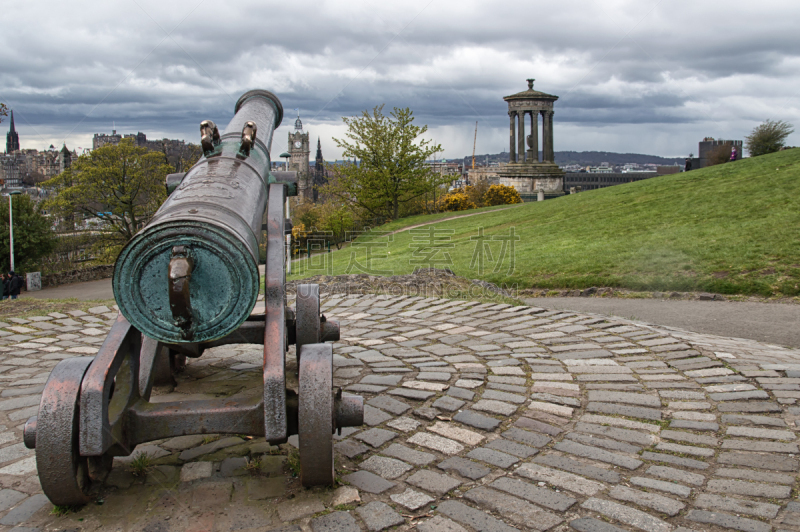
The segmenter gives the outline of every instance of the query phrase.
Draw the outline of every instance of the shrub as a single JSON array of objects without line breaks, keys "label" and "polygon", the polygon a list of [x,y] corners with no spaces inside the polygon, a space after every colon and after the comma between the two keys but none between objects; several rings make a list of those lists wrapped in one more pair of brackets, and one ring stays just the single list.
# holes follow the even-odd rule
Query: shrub
[{"label": "shrub", "polygon": [[745,146],[749,152],[751,157],[777,152],[784,146],[786,138],[793,132],[792,125],[782,121],[777,121],[767,120],[755,128],[750,135],[745,137]]},{"label": "shrub", "polygon": [[444,211],[462,211],[476,208],[476,204],[474,202],[470,201],[466,194],[462,192],[455,191],[442,197],[440,204],[440,209]]},{"label": "shrub", "polygon": [[488,189],[484,196],[484,203],[489,206],[508,204],[516,204],[522,202],[520,195],[514,187],[503,185],[491,185]]}]

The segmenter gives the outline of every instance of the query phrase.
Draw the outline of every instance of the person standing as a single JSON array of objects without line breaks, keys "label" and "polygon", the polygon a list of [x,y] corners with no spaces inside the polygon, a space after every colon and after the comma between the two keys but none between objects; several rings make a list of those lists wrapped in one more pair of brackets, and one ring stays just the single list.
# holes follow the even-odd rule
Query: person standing
[{"label": "person standing", "polygon": [[730,162],[733,162],[737,160],[737,150],[735,146],[733,146],[731,151]]},{"label": "person standing", "polygon": [[2,277],[3,292],[2,296],[2,300],[5,300],[9,298],[10,286],[10,276],[7,274],[3,274]]},{"label": "person standing", "polygon": [[22,278],[13,271],[9,273],[10,278],[9,289],[9,295],[10,299],[17,299],[24,284],[24,282]]}]

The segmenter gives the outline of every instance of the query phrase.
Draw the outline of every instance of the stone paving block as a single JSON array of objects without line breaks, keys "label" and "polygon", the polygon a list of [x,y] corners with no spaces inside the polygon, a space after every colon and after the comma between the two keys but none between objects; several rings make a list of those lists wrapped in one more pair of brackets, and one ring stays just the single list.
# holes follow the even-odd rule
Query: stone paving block
[{"label": "stone paving block", "polygon": [[536,410],[558,416],[571,417],[573,413],[574,409],[570,407],[561,405],[553,404],[548,402],[536,401],[531,401],[529,408],[533,410]]},{"label": "stone paving block", "polygon": [[582,518],[573,520],[569,523],[571,528],[580,532],[625,532],[624,530],[603,521],[591,518]]},{"label": "stone paving block", "polygon": [[568,456],[561,456],[553,454],[541,454],[534,457],[533,462],[547,466],[553,467],[579,475],[606,482],[617,483],[620,481],[620,475],[615,471],[593,466],[574,459]]},{"label": "stone paving block", "polygon": [[4,511],[14,506],[21,501],[27,497],[27,495],[23,493],[10,489],[3,489],[0,493],[0,511]]},{"label": "stone paving block", "polygon": [[662,415],[661,410],[651,408],[627,406],[612,403],[590,402],[586,409],[589,412],[598,412],[606,414],[620,415],[622,416],[660,421]]},{"label": "stone paving block", "polygon": [[797,444],[791,443],[782,443],[770,441],[756,440],[739,440],[727,439],[723,441],[721,448],[727,450],[733,450],[754,451],[774,453],[788,453],[793,455],[800,453],[800,449]]},{"label": "stone paving block", "polygon": [[392,416],[368,404],[364,406],[364,415],[363,413],[364,424],[371,426],[379,425],[387,421],[392,419]]},{"label": "stone paving block", "polygon": [[713,479],[708,482],[706,489],[710,492],[758,497],[763,497],[779,499],[784,499],[789,497],[791,493],[791,487],[787,486],[766,484],[732,479]]},{"label": "stone paving block", "polygon": [[180,460],[185,461],[190,461],[204,455],[213,453],[226,448],[244,443],[244,440],[238,437],[227,437],[216,441],[196,447],[185,450],[179,455]]},{"label": "stone paving block", "polygon": [[631,484],[648,489],[653,489],[669,493],[683,497],[687,497],[692,493],[692,488],[678,484],[674,482],[667,482],[646,477],[631,477],[630,480]]},{"label": "stone paving block", "polygon": [[610,518],[643,530],[655,532],[669,532],[674,528],[670,524],[647,513],[627,506],[610,501],[595,498],[591,498],[584,501],[581,506],[586,509],[598,512]]},{"label": "stone paving block", "polygon": [[387,458],[379,456],[372,456],[360,464],[360,468],[371,471],[384,478],[391,480],[396,478],[413,468],[404,462],[393,458]]},{"label": "stone paving block", "polygon": [[567,453],[599,461],[608,463],[633,470],[641,466],[643,462],[629,456],[614,453],[590,446],[571,441],[561,441],[554,446],[555,449]]},{"label": "stone paving block", "polygon": [[719,430],[719,424],[712,422],[695,421],[685,420],[677,420],[673,419],[670,423],[670,427],[673,428],[694,430],[707,431],[713,431],[715,432]]},{"label": "stone paving block", "polygon": [[717,462],[721,464],[736,465],[761,469],[777,471],[798,471],[798,463],[796,459],[791,457],[771,454],[764,454],[741,452],[722,452],[717,458]]},{"label": "stone paving block", "polygon": [[478,444],[485,439],[485,436],[476,432],[460,428],[452,423],[438,421],[426,429],[440,435],[460,442],[469,445],[473,446]]},{"label": "stone paving block", "polygon": [[722,403],[717,405],[717,410],[721,412],[726,412],[745,413],[749,412],[753,413],[772,412],[782,412],[782,408],[776,403],[755,401],[757,402],[740,402]]},{"label": "stone paving block", "polygon": [[489,449],[500,451],[523,459],[534,455],[538,453],[538,449],[510,441],[502,438],[499,438],[488,443],[485,447]]},{"label": "stone paving block", "polygon": [[543,433],[552,436],[556,436],[564,431],[558,427],[551,425],[547,423],[526,417],[520,417],[514,422],[514,426],[527,430]]},{"label": "stone paving block", "polygon": [[695,506],[703,509],[715,511],[716,510],[767,518],[774,519],[777,515],[781,508],[779,505],[744,500],[704,493],[697,496],[694,502]]},{"label": "stone paving block", "polygon": [[685,517],[686,519],[700,523],[716,525],[725,528],[747,532],[769,532],[773,529],[771,526],[763,522],[736,516],[720,512],[711,512],[699,510],[690,510]]},{"label": "stone paving block", "polygon": [[448,492],[462,484],[462,482],[448,475],[436,473],[432,471],[423,469],[418,471],[406,479],[407,483],[427,491],[441,495]]},{"label": "stone paving block", "polygon": [[525,501],[498,491],[483,487],[478,487],[472,489],[465,494],[465,498],[481,506],[488,507],[502,515],[506,518],[518,524],[534,530],[547,530],[563,521],[562,517],[537,507]]},{"label": "stone paving block", "polygon": [[454,522],[439,515],[438,515],[430,519],[420,522],[416,527],[418,532],[467,532],[467,530]]},{"label": "stone paving block", "polygon": [[583,495],[592,496],[606,487],[603,484],[586,479],[582,476],[553,469],[535,464],[525,463],[515,470],[515,473],[529,479],[541,482],[545,482],[557,487]]},{"label": "stone paving block", "polygon": [[42,508],[51,504],[45,495],[41,494],[37,494],[28,498],[8,512],[0,520],[0,524],[7,525],[16,525],[28,520],[38,511]]},{"label": "stone paving block", "polygon": [[181,469],[180,476],[180,480],[183,482],[189,482],[200,479],[210,477],[213,472],[213,463],[205,461],[203,462],[193,462],[185,464]]},{"label": "stone paving block", "polygon": [[433,498],[421,492],[417,492],[409,488],[406,491],[400,494],[396,494],[390,495],[390,499],[396,503],[405,507],[412,511],[414,511],[435,500]]},{"label": "stone paving block", "polygon": [[578,501],[573,498],[558,492],[536,486],[530,483],[518,479],[514,479],[506,477],[502,477],[491,483],[491,487],[553,510],[561,511],[565,511]]},{"label": "stone paving block", "polygon": [[755,415],[744,415],[726,414],[721,417],[721,422],[730,425],[745,425],[750,424],[762,426],[785,427],[786,423],[783,419],[774,417]]},{"label": "stone paving block", "polygon": [[543,434],[522,429],[517,427],[513,427],[508,430],[503,432],[502,436],[507,439],[512,440],[533,447],[541,447],[547,445],[551,440],[551,438]]},{"label": "stone paving block", "polygon": [[605,436],[617,440],[632,443],[641,446],[648,446],[658,441],[652,434],[645,434],[638,431],[611,427],[595,424],[583,422],[578,422],[575,426],[576,431]]},{"label": "stone paving block", "polygon": [[517,406],[499,401],[482,399],[473,404],[471,408],[493,414],[505,416],[508,416],[516,412]]},{"label": "stone paving block", "polygon": [[715,473],[716,476],[761,482],[789,485],[794,485],[794,477],[790,475],[785,475],[770,471],[770,472],[755,471],[747,469],[730,468],[718,467]]},{"label": "stone paving block", "polygon": [[413,400],[419,401],[423,401],[435,395],[435,393],[428,391],[416,390],[404,388],[396,388],[388,391],[387,393],[398,396]]},{"label": "stone paving block", "polygon": [[490,449],[484,448],[475,448],[465,456],[488,463],[504,469],[508,468],[519,461],[519,459],[511,455]]},{"label": "stone paving block", "polygon": [[486,513],[454,500],[446,500],[437,507],[438,511],[456,521],[472,528],[480,532],[517,532],[516,528],[507,525],[501,521]]},{"label": "stone paving block", "polygon": [[362,490],[370,493],[377,494],[381,493],[395,486],[395,483],[386,480],[370,472],[361,470],[342,477],[346,481]]},{"label": "stone paving block", "polygon": [[649,467],[646,471],[647,474],[672,481],[688,483],[697,486],[702,485],[705,481],[705,477],[702,475],[681,470],[665,466],[660,466],[654,465]]},{"label": "stone paving block", "polygon": [[501,421],[491,417],[486,416],[470,410],[465,410],[457,413],[453,418],[453,420],[476,428],[488,431],[494,430],[498,426],[500,425]]},{"label": "stone paving block", "polygon": [[459,409],[466,404],[465,401],[457,399],[453,397],[447,396],[443,396],[435,401],[432,405],[435,408],[448,411],[455,411]]},{"label": "stone paving block", "polygon": [[349,439],[334,445],[335,450],[340,453],[349,458],[353,458],[368,451],[369,447],[361,443]]},{"label": "stone paving block", "polygon": [[374,428],[357,434],[353,437],[375,448],[379,447],[397,436],[397,433],[387,430],[378,428]]},{"label": "stone paving block", "polygon": [[347,512],[341,511],[337,511],[311,520],[310,524],[312,532],[360,532],[361,530],[353,516]]},{"label": "stone paving block", "polygon": [[708,463],[698,460],[676,456],[671,454],[649,452],[651,451],[646,451],[641,454],[641,458],[647,460],[668,463],[679,466],[702,470],[706,470],[710,467]]},{"label": "stone paving block", "polygon": [[475,393],[465,389],[456,386],[452,386],[447,390],[447,394],[454,397],[468,401],[470,401],[475,397]]},{"label": "stone paving block", "polygon": [[439,469],[456,471],[461,476],[475,480],[482,478],[490,473],[491,470],[476,462],[460,457],[451,457],[438,464]]},{"label": "stone paving block", "polygon": [[423,432],[418,432],[406,441],[408,442],[435,450],[444,454],[453,455],[460,453],[465,448],[460,444],[450,439]]},{"label": "stone paving block", "polygon": [[686,505],[674,499],[667,497],[618,485],[609,491],[609,495],[613,498],[647,507],[671,516],[677,515]]},{"label": "stone paving block", "polygon": [[368,529],[372,532],[377,532],[396,525],[404,523],[404,519],[387,504],[379,501],[373,501],[364,506],[360,506],[356,511],[365,523]]},{"label": "stone paving block", "polygon": [[435,460],[435,456],[432,454],[414,450],[400,444],[392,444],[381,452],[384,454],[418,466],[424,466]]},{"label": "stone paving block", "polygon": [[516,404],[521,404],[526,401],[526,397],[516,394],[493,390],[490,389],[485,391],[482,396],[482,399],[492,400],[503,401]]},{"label": "stone paving block", "polygon": [[420,424],[420,422],[411,418],[404,416],[391,421],[387,423],[387,426],[399,430],[403,432],[408,432],[416,429]]},{"label": "stone paving block", "polygon": [[739,436],[753,438],[760,438],[782,440],[792,440],[796,439],[796,435],[790,431],[786,431],[738,426],[729,426],[726,432],[727,435],[732,436]]},{"label": "stone paving block", "polygon": [[715,453],[713,449],[697,447],[692,446],[661,442],[654,447],[658,450],[666,451],[703,457],[713,457]]}]

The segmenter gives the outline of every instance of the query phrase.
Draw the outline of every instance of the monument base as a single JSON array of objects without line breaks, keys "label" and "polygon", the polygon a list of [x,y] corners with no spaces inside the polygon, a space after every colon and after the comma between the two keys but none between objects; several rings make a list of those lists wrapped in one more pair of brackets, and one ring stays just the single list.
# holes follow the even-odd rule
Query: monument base
[{"label": "monument base", "polygon": [[512,163],[505,166],[498,171],[500,183],[509,186],[513,186],[520,194],[524,201],[537,201],[538,191],[543,191],[545,199],[555,198],[564,195],[564,173],[556,164],[548,163],[516,164]]}]

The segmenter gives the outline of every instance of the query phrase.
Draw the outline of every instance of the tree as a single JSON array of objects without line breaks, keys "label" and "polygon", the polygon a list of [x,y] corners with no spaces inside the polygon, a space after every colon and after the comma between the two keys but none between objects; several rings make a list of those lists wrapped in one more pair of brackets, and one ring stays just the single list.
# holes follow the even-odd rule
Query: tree
[{"label": "tree", "polygon": [[752,157],[758,156],[779,151],[784,146],[786,138],[793,132],[792,125],[783,121],[778,121],[766,120],[752,131],[749,135],[745,137],[745,146]]},{"label": "tree", "polygon": [[343,157],[356,159],[357,163],[341,165],[331,168],[336,174],[335,178],[323,188],[326,193],[351,206],[372,216],[387,216],[394,219],[399,217],[401,206],[423,195],[440,181],[451,180],[448,176],[434,175],[424,163],[430,156],[443,149],[431,141],[417,138],[427,132],[427,126],[417,126],[413,124],[414,119],[412,110],[395,108],[388,117],[382,114],[383,105],[374,107],[371,113],[363,110],[361,117],[342,117],[347,127],[346,139],[333,139],[337,146],[343,150]]},{"label": "tree", "polygon": [[0,103],[0,122],[2,122],[2,117],[7,116],[8,116],[8,109],[5,103]]},{"label": "tree", "polygon": [[484,203],[489,206],[508,204],[516,204],[522,202],[521,197],[516,189],[513,187],[500,184],[495,185],[491,185],[484,196]]},{"label": "tree", "polygon": [[[57,243],[57,238],[52,228],[51,221],[43,215],[32,199],[26,194],[12,195],[13,214],[15,267],[19,272],[37,271],[39,260],[53,251]],[[10,265],[9,218],[8,201],[5,197],[0,202],[0,268],[5,272]]]},{"label": "tree", "polygon": [[128,242],[152,216],[166,198],[165,176],[174,169],[164,162],[163,154],[135,146],[132,139],[123,139],[117,146],[109,145],[96,149],[72,162],[71,167],[42,185],[54,189],[56,195],[45,203],[47,208],[68,222],[79,216],[97,221],[116,248]]}]

